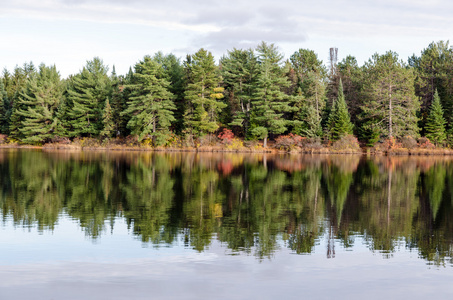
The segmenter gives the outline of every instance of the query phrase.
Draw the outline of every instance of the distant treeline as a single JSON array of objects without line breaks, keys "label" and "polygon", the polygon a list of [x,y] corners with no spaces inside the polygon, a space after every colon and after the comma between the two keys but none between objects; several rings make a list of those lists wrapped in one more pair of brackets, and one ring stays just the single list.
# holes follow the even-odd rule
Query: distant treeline
[{"label": "distant treeline", "polygon": [[330,59],[326,67],[313,50],[299,49],[286,60],[275,45],[263,42],[254,49],[233,49],[220,58],[218,66],[211,52],[203,49],[189,55],[182,61],[174,55],[159,52],[152,56],[146,56],[124,75],[117,75],[113,66],[111,73],[100,58],[90,59],[79,73],[62,80],[55,66],[40,65],[37,69],[31,62],[15,68],[12,72],[5,69],[0,78],[0,131],[11,140],[29,144],[41,144],[65,138],[88,137],[106,139],[116,137],[137,136],[139,141],[146,139],[156,145],[165,145],[172,135],[194,140],[205,135],[216,133],[223,128],[229,128],[238,136],[248,140],[263,139],[265,146],[268,138],[290,133],[326,142],[338,140],[351,133],[370,146],[383,139],[417,138],[424,136],[437,145],[453,146],[453,49],[448,42],[432,42],[418,57],[414,55],[405,62],[394,52],[373,55],[362,67],[352,55],[337,62],[337,48],[332,48]]}]

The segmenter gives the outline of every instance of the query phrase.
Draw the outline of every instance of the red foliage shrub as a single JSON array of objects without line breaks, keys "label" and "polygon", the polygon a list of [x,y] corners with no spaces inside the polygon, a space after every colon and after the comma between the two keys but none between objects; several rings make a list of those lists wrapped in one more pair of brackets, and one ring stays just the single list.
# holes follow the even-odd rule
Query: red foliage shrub
[{"label": "red foliage shrub", "polygon": [[230,144],[234,138],[235,137],[233,132],[230,129],[224,128],[222,132],[218,134],[218,138],[221,140],[222,144]]}]

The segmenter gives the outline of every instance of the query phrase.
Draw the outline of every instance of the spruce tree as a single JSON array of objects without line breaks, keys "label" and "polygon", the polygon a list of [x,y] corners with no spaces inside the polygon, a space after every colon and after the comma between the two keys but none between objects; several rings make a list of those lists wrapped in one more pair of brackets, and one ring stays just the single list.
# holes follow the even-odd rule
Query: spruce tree
[{"label": "spruce tree", "polygon": [[341,79],[340,80],[338,91],[338,99],[334,103],[334,109],[331,114],[334,116],[330,120],[334,123],[330,125],[332,129],[331,130],[331,135],[333,140],[335,141],[340,139],[344,136],[348,135],[352,133],[353,126],[351,122],[343,91],[343,87]]},{"label": "spruce tree", "polygon": [[185,93],[186,107],[184,118],[186,130],[190,133],[200,136],[207,133],[212,133],[218,129],[218,116],[221,110],[226,107],[226,104],[220,101],[223,97],[223,88],[219,87],[220,79],[212,54],[204,49],[200,49],[197,53],[188,57],[186,61],[186,77],[187,85]]},{"label": "spruce tree", "polygon": [[128,102],[128,107],[122,114],[132,116],[127,125],[131,129],[131,133],[138,136],[141,141],[149,135],[153,140],[153,145],[159,145],[163,144],[168,136],[171,123],[174,119],[173,113],[175,106],[172,100],[173,96],[169,90],[169,83],[164,75],[164,71],[161,65],[153,60],[149,56],[145,56],[144,60],[135,65],[135,72],[132,79],[132,83],[128,87],[131,92]]},{"label": "spruce tree", "polygon": [[292,110],[289,104],[289,97],[282,91],[285,87],[289,86],[289,82],[283,71],[281,64],[283,57],[274,44],[268,45],[263,41],[257,48],[258,58],[260,65],[260,73],[252,102],[253,106],[251,120],[252,129],[251,133],[257,138],[264,139],[263,147],[267,147],[268,133],[277,134],[281,134],[287,130],[288,121],[283,118],[283,114]]},{"label": "spruce tree", "polygon": [[433,99],[425,124],[426,137],[437,145],[441,145],[445,141],[446,137],[446,132],[445,127],[446,121],[444,117],[444,113],[439,96],[436,89]]}]

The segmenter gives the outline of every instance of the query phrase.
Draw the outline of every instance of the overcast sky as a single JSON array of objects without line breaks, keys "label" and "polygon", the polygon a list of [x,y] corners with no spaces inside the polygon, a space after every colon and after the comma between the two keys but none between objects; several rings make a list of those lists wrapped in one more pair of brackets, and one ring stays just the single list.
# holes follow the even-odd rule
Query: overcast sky
[{"label": "overcast sky", "polygon": [[63,77],[76,73],[93,57],[98,56],[111,68],[115,64],[117,73],[123,74],[146,54],[151,55],[160,50],[166,53],[173,53],[182,58],[202,47],[212,52],[217,59],[231,49],[255,47],[261,40],[276,44],[287,58],[299,48],[313,49],[320,59],[327,63],[329,47],[339,47],[339,60],[350,54],[355,56],[361,64],[376,52],[381,53],[392,50],[398,53],[403,60],[414,53],[418,55],[432,41],[449,40],[453,30],[453,1],[441,0],[340,0],[333,1],[321,0],[250,0],[246,1],[228,0],[41,0],[0,0],[0,67],[12,70],[15,66],[31,61],[35,64],[55,64]]}]

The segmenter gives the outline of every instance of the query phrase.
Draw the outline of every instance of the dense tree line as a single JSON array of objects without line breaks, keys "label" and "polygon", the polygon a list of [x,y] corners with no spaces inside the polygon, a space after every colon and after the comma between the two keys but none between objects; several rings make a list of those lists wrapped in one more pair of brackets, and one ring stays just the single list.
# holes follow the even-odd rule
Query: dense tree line
[{"label": "dense tree line", "polygon": [[254,49],[232,49],[216,62],[212,54],[204,48],[182,60],[170,54],[157,53],[153,56],[146,56],[124,75],[117,75],[114,66],[112,71],[97,57],[87,63],[79,73],[62,80],[55,66],[41,65],[37,68],[30,62],[9,72],[5,68],[0,78],[0,131],[14,140],[29,144],[40,144],[64,138],[88,137],[105,139],[134,135],[141,141],[148,138],[153,145],[164,145],[173,133],[192,141],[204,135],[216,133],[221,128],[230,128],[237,135],[246,139],[262,139],[265,147],[269,139],[281,134],[290,133],[325,141],[334,141],[352,133],[370,146],[385,139],[416,138],[425,136],[438,145],[453,145],[453,48],[446,42],[431,43],[419,56],[414,55],[405,62],[393,51],[374,55],[360,67],[355,58],[349,55],[340,62],[332,61],[329,70],[312,50],[299,49],[286,60],[275,45],[263,42]]}]

